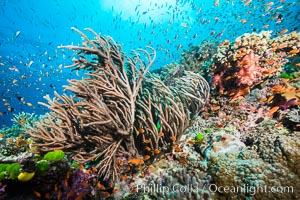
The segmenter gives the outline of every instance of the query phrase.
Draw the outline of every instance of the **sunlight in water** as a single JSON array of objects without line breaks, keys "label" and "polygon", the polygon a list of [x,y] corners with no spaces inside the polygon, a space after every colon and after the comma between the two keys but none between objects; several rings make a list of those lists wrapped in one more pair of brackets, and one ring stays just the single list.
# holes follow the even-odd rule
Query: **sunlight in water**
[{"label": "sunlight in water", "polygon": [[[176,5],[176,0],[133,0],[101,0],[99,2],[102,9],[106,11],[112,11],[114,15],[119,17],[124,20],[130,20],[130,18],[135,18],[140,15],[139,23],[149,22],[149,20],[153,20],[153,22],[165,22],[169,20],[173,13],[175,8],[177,12],[179,8]],[[191,11],[189,7],[187,6],[182,7],[182,4],[179,10],[186,11]],[[151,19],[148,17],[151,16]],[[160,9],[153,9],[158,8]]]}]

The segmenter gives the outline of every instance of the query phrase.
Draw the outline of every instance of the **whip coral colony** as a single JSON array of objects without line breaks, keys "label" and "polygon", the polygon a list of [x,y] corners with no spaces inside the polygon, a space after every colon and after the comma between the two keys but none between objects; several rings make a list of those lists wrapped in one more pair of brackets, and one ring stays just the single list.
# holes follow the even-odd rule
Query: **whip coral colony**
[{"label": "whip coral colony", "polygon": [[[78,70],[87,69],[86,79],[78,80],[70,80],[65,89],[76,94],[71,96],[55,94],[56,99],[52,100],[46,95],[49,105],[43,104],[49,108],[52,112],[36,124],[36,128],[32,128],[28,133],[34,141],[33,145],[38,147],[37,151],[44,152],[60,149],[79,162],[95,161],[100,175],[106,180],[116,180],[121,172],[123,167],[118,160],[123,158],[130,159],[137,159],[144,155],[154,158],[164,152],[170,151],[186,128],[190,126],[209,96],[209,85],[201,76],[192,72],[185,72],[182,76],[171,81],[169,85],[165,85],[158,77],[151,75],[148,71],[155,59],[155,51],[149,46],[150,53],[141,49],[137,50],[146,56],[146,60],[142,60],[143,56],[132,50],[133,57],[129,57],[123,54],[121,47],[110,38],[105,39],[90,29],[85,29],[94,35],[95,39],[91,39],[75,28],[71,28],[87,40],[80,46],[65,46],[59,47],[78,51],[79,60],[73,60],[74,64],[69,67]],[[161,128],[156,128],[159,123]]]}]

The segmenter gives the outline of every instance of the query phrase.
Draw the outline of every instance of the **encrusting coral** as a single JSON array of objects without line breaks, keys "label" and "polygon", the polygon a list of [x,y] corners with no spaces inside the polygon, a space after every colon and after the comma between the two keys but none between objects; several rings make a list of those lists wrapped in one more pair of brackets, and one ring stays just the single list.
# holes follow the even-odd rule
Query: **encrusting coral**
[{"label": "encrusting coral", "polygon": [[75,28],[71,28],[85,39],[81,46],[65,46],[59,47],[78,51],[79,60],[73,60],[74,64],[68,67],[77,70],[87,70],[86,78],[79,80],[69,80],[69,86],[65,86],[65,90],[71,91],[75,96],[60,95],[55,93],[56,98],[51,100],[49,96],[45,97],[49,104],[42,104],[46,106],[52,111],[42,120],[37,123],[35,128],[28,131],[34,141],[34,145],[39,152],[45,152],[60,148],[67,154],[80,163],[95,161],[100,175],[105,180],[116,180],[122,171],[124,158],[128,160],[128,164],[133,163],[139,166],[143,164],[143,155],[147,157],[158,156],[163,152],[171,149],[186,128],[191,125],[192,121],[199,113],[201,108],[205,103],[209,94],[209,85],[201,76],[190,72],[185,72],[182,76],[175,79],[167,86],[160,79],[152,75],[148,71],[155,59],[155,52],[151,47],[147,47],[152,53],[139,49],[138,51],[144,54],[146,57],[132,50],[134,57],[129,57],[123,54],[120,46],[110,38],[103,38],[90,29],[85,29],[94,35],[95,39],[91,40],[83,33]]}]

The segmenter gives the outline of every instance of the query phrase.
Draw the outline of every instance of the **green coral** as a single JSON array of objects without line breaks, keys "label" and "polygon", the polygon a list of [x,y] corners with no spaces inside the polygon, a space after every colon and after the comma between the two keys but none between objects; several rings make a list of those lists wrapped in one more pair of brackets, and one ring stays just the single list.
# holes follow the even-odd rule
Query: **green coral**
[{"label": "green coral", "polygon": [[0,173],[6,170],[6,169],[8,165],[9,164],[0,164]]},{"label": "green coral", "polygon": [[200,133],[196,135],[195,138],[196,143],[197,142],[201,142],[202,141],[204,137],[204,133]]},{"label": "green coral", "polygon": [[206,130],[205,128],[205,133],[211,133],[213,131],[209,128],[207,128]]},{"label": "green coral", "polygon": [[79,168],[79,164],[76,162],[72,162],[71,166],[75,168]]},{"label": "green coral", "polygon": [[6,172],[5,171],[1,171],[0,174],[0,181],[1,181],[5,179]]},{"label": "green coral", "polygon": [[280,78],[293,79],[293,76],[285,73],[283,74],[282,74],[279,76]]},{"label": "green coral", "polygon": [[9,164],[0,164],[0,181],[4,180],[6,175],[6,169],[8,165]]},{"label": "green coral", "polygon": [[52,161],[59,161],[63,159],[64,157],[64,152],[61,150],[57,150],[55,151],[49,152],[46,154],[45,154],[43,159],[45,160]]},{"label": "green coral", "polygon": [[46,173],[50,168],[50,163],[49,165],[48,161],[44,160],[42,160],[38,162],[36,166],[37,171],[41,173],[41,175],[46,175]]},{"label": "green coral", "polygon": [[20,164],[18,163],[12,163],[14,164],[10,164],[7,168],[8,169],[6,169],[8,173],[10,178],[12,179],[16,179],[18,176],[20,172]]},{"label": "green coral", "polygon": [[[0,164],[0,181],[8,179],[12,179],[13,180],[17,179],[21,172],[24,173],[30,171],[32,171],[32,173],[36,173],[39,175],[44,176],[46,175],[48,170],[54,165],[56,161],[61,161],[64,157],[65,153],[61,150],[59,150],[55,151],[49,152],[42,157],[39,155],[34,156],[28,157],[26,160],[31,162],[33,164],[30,168],[29,170],[28,165],[29,162],[25,162],[28,164],[25,164],[19,163],[19,161],[15,159],[10,160],[6,160],[6,162],[11,162],[9,163],[4,163]],[[76,168],[76,167],[72,165],[72,167]]]},{"label": "green coral", "polygon": [[9,178],[12,179],[16,179],[18,176],[20,172],[20,164],[18,163],[14,163],[10,164],[0,164],[0,180],[2,180],[6,178],[6,175],[9,175]]}]

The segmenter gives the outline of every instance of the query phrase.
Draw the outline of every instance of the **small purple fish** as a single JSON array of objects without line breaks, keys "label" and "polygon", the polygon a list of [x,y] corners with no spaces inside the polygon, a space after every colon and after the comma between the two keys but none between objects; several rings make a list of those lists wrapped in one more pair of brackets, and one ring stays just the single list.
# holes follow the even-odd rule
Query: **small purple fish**
[{"label": "small purple fish", "polygon": [[286,104],[287,107],[291,106],[295,106],[297,102],[297,99],[295,98],[293,98],[289,100]]}]

